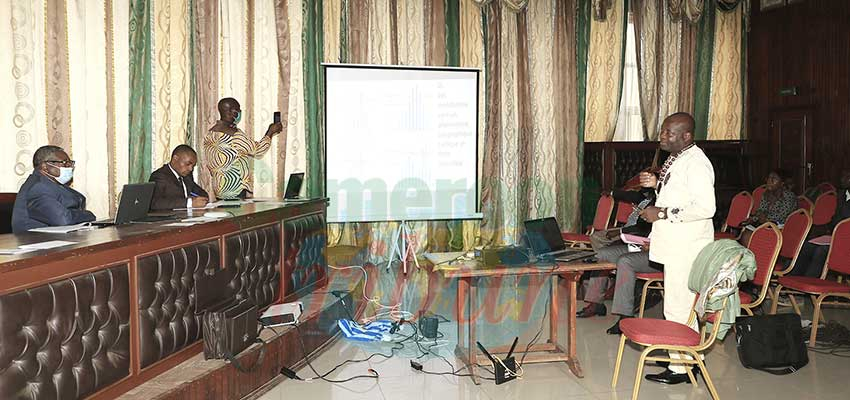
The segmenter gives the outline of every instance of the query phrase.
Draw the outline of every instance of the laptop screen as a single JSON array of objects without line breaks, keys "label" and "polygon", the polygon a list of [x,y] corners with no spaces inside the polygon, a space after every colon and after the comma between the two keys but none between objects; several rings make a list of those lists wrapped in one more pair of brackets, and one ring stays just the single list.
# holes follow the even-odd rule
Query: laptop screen
[{"label": "laptop screen", "polygon": [[524,226],[525,226],[527,238],[529,246],[535,255],[543,254],[558,251],[566,250],[566,245],[563,240],[557,220],[552,217],[538,219],[525,221]]},{"label": "laptop screen", "polygon": [[303,180],[305,174],[302,172],[300,173],[294,173],[290,174],[286,188],[284,198],[287,199],[293,199],[298,198],[300,193]]}]

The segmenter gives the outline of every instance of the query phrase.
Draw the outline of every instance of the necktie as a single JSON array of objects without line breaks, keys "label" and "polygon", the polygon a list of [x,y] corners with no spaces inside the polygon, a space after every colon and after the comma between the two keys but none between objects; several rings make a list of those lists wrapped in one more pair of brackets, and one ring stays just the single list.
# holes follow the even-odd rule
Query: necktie
[{"label": "necktie", "polygon": [[178,182],[182,188],[184,193],[184,197],[188,197],[186,187],[184,181],[182,177],[178,177]]}]

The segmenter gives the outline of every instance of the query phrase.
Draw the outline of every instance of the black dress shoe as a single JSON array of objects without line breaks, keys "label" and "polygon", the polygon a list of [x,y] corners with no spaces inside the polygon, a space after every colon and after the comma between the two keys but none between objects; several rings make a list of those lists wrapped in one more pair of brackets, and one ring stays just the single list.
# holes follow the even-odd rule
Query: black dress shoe
[{"label": "black dress shoe", "polygon": [[[670,363],[666,361],[655,361],[655,365],[665,368],[668,368]],[[692,373],[696,374],[700,374],[701,372],[700,368],[696,366],[692,367]],[[705,364],[705,361],[702,362]]]},{"label": "black dress shoe", "polygon": [[619,326],[620,321],[624,318],[620,317],[611,327],[606,330],[606,333],[612,335],[618,335],[622,334],[622,332]]},{"label": "black dress shoe", "polygon": [[576,318],[586,318],[596,316],[604,316],[607,314],[607,310],[604,304],[600,303],[588,303],[585,307],[576,314]]},{"label": "black dress shoe", "polygon": [[685,373],[675,373],[668,369],[658,374],[648,374],[644,376],[647,380],[664,384],[673,385],[688,382],[690,381],[688,375]]}]

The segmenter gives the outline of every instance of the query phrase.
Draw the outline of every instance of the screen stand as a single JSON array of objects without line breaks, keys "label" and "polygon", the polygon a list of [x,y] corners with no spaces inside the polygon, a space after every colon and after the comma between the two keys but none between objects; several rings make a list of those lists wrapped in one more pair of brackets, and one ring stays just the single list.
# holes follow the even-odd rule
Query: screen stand
[{"label": "screen stand", "polygon": [[412,258],[414,264],[420,269],[420,266],[416,257],[416,251],[418,247],[418,240],[410,240],[414,235],[411,229],[403,219],[393,236],[393,244],[387,262],[387,270],[389,270],[397,254],[402,265],[404,274],[407,274],[408,268],[408,258]]}]

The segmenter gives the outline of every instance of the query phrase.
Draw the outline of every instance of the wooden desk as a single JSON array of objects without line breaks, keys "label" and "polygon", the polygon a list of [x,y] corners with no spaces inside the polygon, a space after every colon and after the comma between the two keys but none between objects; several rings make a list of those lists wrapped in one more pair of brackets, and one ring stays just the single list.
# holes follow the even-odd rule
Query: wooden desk
[{"label": "wooden desk", "polygon": [[[466,312],[471,316],[475,315],[477,307],[478,284],[479,278],[536,275],[548,275],[551,282],[551,294],[549,304],[549,338],[546,343],[535,344],[529,350],[524,363],[565,362],[576,377],[583,377],[583,372],[577,357],[576,342],[576,314],[577,304],[576,291],[577,283],[584,271],[611,270],[616,268],[615,264],[609,263],[586,264],[578,262],[543,266],[500,267],[483,269],[472,266],[454,270],[441,270],[445,278],[458,279],[457,296],[458,343],[455,353],[467,367],[475,384],[480,384],[475,371],[476,363],[490,363],[489,359],[478,350],[477,343],[476,321],[471,318],[465,318]],[[566,299],[567,326],[566,349],[558,343],[559,332],[558,323],[561,310],[561,303]],[[488,350],[495,358],[508,353],[510,346],[499,346]],[[518,358],[522,355],[522,351],[514,351]],[[463,343],[463,336],[467,336],[467,343]]]},{"label": "wooden desk", "polygon": [[17,397],[24,392],[28,398],[86,398],[111,399],[177,365],[201,351],[201,316],[207,307],[229,299],[249,299],[262,308],[278,301],[292,301],[326,284],[326,199],[295,204],[257,203],[226,209],[234,217],[187,227],[166,226],[173,221],[145,224],[131,224],[63,235],[38,233],[0,235],[0,248],[14,248],[20,245],[55,240],[72,241],[73,245],[0,258],[0,399]]}]

